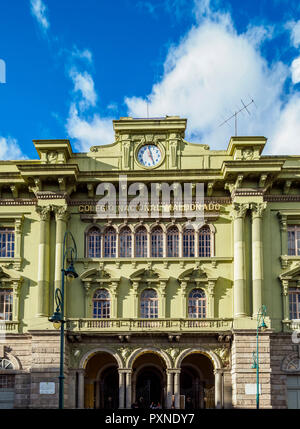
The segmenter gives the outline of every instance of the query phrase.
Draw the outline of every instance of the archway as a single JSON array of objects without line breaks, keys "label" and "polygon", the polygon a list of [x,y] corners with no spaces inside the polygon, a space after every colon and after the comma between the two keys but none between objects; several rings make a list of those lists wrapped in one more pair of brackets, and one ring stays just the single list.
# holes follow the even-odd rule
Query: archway
[{"label": "archway", "polygon": [[181,408],[191,408],[195,409],[210,408],[215,408],[215,395],[214,388],[215,384],[214,367],[212,362],[206,355],[199,353],[193,353],[186,356],[181,363],[180,386],[181,404]]},{"label": "archway", "polygon": [[133,396],[132,394],[133,401],[138,402],[141,407],[150,408],[151,402],[158,402],[164,409],[166,400],[166,366],[162,357],[155,353],[147,352],[138,356],[134,361],[132,366],[133,370],[132,389]]},{"label": "archway", "polygon": [[99,352],[90,357],[85,368],[84,391],[84,408],[94,408],[117,409],[119,405],[119,387],[118,364],[117,360],[109,352]]}]

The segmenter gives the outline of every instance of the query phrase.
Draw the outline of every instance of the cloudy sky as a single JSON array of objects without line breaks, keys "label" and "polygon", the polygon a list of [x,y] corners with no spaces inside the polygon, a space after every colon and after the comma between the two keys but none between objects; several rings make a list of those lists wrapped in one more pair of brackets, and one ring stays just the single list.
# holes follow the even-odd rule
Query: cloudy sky
[{"label": "cloudy sky", "polygon": [[0,0],[1,7],[0,28],[0,159],[38,158],[31,139],[69,138],[74,151],[88,151],[89,147],[114,142],[112,120],[122,116],[145,117],[159,117],[167,115],[179,115],[188,119],[187,141],[211,145],[211,149],[226,149],[230,136],[234,134],[234,119],[220,126],[229,117],[253,100],[248,108],[250,115],[245,110],[238,115],[238,135],[265,135],[268,139],[265,154],[300,154],[300,0],[186,0],[75,0]]}]

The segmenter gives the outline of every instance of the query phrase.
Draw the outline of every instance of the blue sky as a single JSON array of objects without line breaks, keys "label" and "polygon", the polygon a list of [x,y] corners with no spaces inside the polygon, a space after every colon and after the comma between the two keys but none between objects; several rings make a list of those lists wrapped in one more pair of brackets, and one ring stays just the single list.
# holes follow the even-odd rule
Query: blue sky
[{"label": "blue sky", "polygon": [[31,139],[70,138],[74,151],[88,151],[89,147],[114,142],[112,120],[124,116],[145,117],[147,113],[147,102],[150,116],[179,115],[188,119],[187,140],[210,145],[211,149],[225,149],[234,130],[233,122],[218,127],[224,120],[241,107],[241,98],[246,104],[253,98],[255,102],[249,108],[251,115],[244,113],[239,116],[238,135],[264,135],[269,139],[265,153],[282,154],[300,154],[300,4],[298,0],[159,0],[115,0],[111,2],[100,0],[1,0],[0,33],[0,57],[6,64],[6,82],[0,84],[0,159],[38,158]]}]

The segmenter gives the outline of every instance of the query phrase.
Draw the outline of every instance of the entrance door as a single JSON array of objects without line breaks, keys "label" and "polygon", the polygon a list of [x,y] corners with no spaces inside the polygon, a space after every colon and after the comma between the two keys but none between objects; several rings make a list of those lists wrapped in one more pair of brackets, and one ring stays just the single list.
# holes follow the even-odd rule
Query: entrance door
[{"label": "entrance door", "polygon": [[161,376],[157,370],[154,370],[147,368],[139,372],[137,379],[136,390],[136,400],[142,397],[144,400],[145,407],[149,408],[152,402],[159,402],[162,406],[163,393],[162,389]]},{"label": "entrance door", "polygon": [[288,404],[288,408],[291,409],[300,409],[300,376],[288,375],[287,378],[287,386]]},{"label": "entrance door", "polygon": [[119,393],[119,380],[118,369],[115,367],[111,367],[105,370],[101,376],[100,385],[100,408],[111,409],[118,409]]},{"label": "entrance door", "polygon": [[15,392],[14,385],[14,375],[0,375],[0,409],[12,409],[14,406],[14,396]]}]

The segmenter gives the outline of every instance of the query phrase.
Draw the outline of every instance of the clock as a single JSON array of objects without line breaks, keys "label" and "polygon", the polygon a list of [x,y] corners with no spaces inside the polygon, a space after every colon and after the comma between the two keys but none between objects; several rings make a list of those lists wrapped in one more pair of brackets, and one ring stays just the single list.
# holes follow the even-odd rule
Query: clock
[{"label": "clock", "polygon": [[147,168],[154,167],[158,165],[161,161],[162,159],[162,155],[161,151],[157,145],[153,144],[146,144],[141,147],[138,151],[137,156],[138,162],[143,166]]}]

